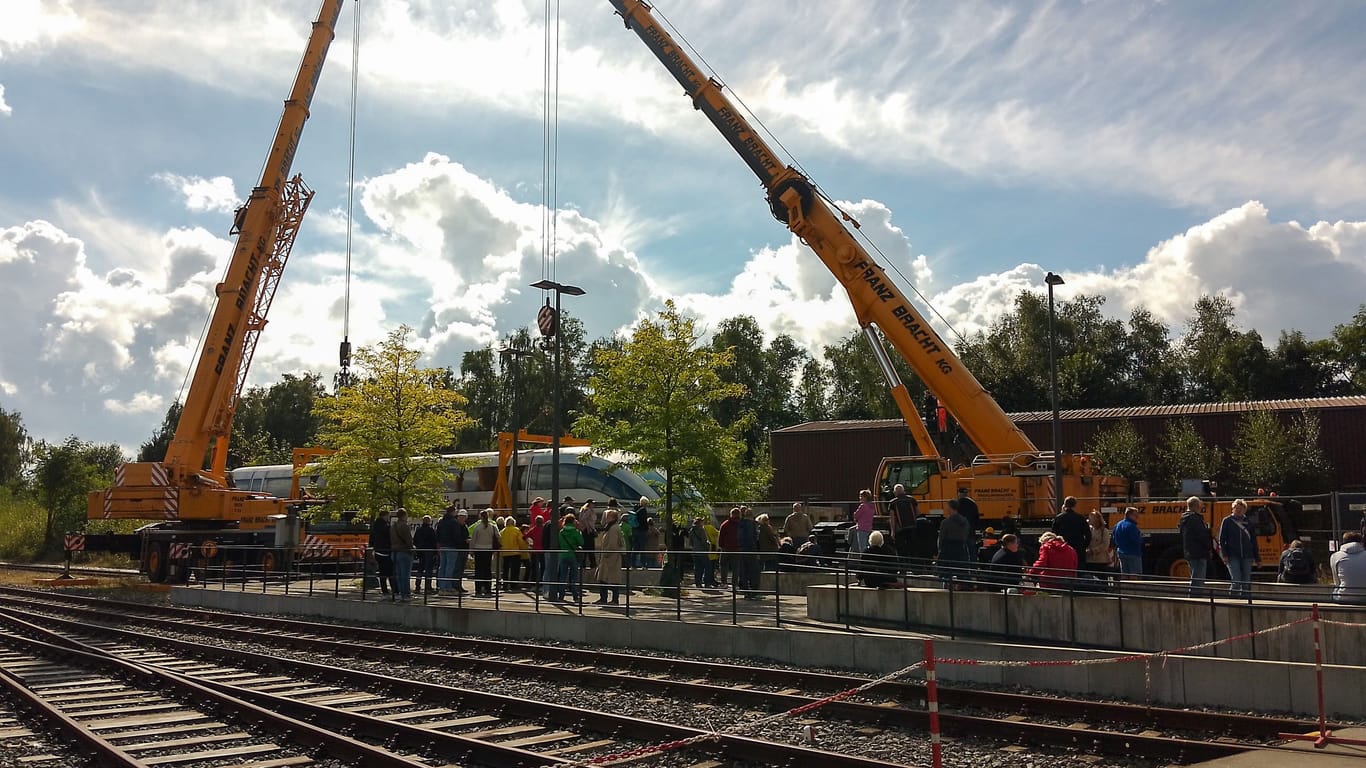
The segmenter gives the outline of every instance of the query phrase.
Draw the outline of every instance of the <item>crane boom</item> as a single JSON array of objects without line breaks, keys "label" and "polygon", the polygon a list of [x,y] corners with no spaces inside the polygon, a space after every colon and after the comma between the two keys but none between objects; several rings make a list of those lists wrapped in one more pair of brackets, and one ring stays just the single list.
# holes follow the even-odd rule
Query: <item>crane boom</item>
[{"label": "crane boom", "polygon": [[[720,84],[704,75],[692,59],[654,17],[648,4],[639,0],[610,0],[629,28],[635,32],[685,90],[685,92],[756,175],[764,187],[773,215],[806,243],[845,288],[861,327],[875,326],[958,421],[966,434],[986,454],[1013,454],[1037,451],[1033,444],[1010,419],[844,224],[828,203],[819,196],[808,178],[796,169],[783,163],[724,93]],[[899,379],[887,381],[904,416],[916,411]],[[929,440],[917,414],[906,418],[923,452]],[[891,367],[883,365],[885,376]]]},{"label": "crane boom", "polygon": [[[181,416],[164,461],[173,483],[202,472],[205,454],[215,440],[228,436],[249,322],[256,313],[257,288],[275,252],[277,225],[287,212],[283,200],[287,182],[312,99],[344,0],[323,0],[258,183],[237,218],[238,239],[223,280],[216,288],[217,300],[197,362]],[[220,467],[214,481],[223,484]]]},{"label": "crane boom", "polygon": [[[312,193],[297,176],[290,178],[292,165],[344,0],[322,0],[258,182],[244,206],[237,211],[232,231],[238,237],[222,281],[215,286],[216,301],[177,426],[163,461],[126,463],[116,472],[115,487],[89,495],[88,518],[156,519],[229,522],[246,527],[264,525],[269,514],[281,511],[277,500],[266,501],[225,488],[226,446],[233,416],[259,332]],[[204,461],[211,447],[214,455],[207,470]]]}]

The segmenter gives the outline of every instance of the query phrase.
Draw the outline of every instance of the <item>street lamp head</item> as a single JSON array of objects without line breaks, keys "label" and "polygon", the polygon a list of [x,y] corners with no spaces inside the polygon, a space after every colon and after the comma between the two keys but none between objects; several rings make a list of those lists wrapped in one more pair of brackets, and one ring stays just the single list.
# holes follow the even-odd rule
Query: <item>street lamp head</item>
[{"label": "street lamp head", "polygon": [[1056,286],[1065,284],[1064,279],[1059,275],[1050,271],[1047,274],[1045,278],[1045,283],[1050,286]]}]

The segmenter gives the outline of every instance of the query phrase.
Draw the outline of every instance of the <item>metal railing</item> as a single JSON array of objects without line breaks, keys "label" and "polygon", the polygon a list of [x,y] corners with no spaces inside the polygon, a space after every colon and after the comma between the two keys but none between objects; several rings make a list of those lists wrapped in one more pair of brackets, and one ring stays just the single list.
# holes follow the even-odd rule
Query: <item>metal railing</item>
[{"label": "metal railing", "polygon": [[[1043,642],[1119,650],[1141,650],[1141,628],[1125,626],[1124,610],[1118,610],[1117,643],[1098,643],[1078,636],[1078,600],[1101,597],[1137,602],[1198,601],[1208,606],[1211,640],[1228,632],[1228,619],[1220,616],[1231,606],[1247,606],[1248,632],[1268,624],[1257,615],[1311,603],[1335,604],[1331,585],[1292,585],[1253,581],[1245,594],[1226,581],[1208,581],[1193,593],[1190,582],[1107,572],[1069,571],[1050,572],[969,562],[839,554],[803,557],[771,552],[707,552],[707,566],[691,551],[578,552],[573,556],[577,566],[559,570],[558,561],[567,553],[517,552],[518,571],[502,568],[503,552],[489,549],[488,570],[475,574],[467,567],[443,578],[437,571],[440,550],[418,552],[428,565],[408,575],[410,600],[426,605],[554,612],[606,611],[630,618],[666,618],[683,622],[779,625],[817,623],[809,617],[804,588],[815,583],[835,586],[838,624],[885,628],[1015,642]],[[338,550],[305,558],[272,548],[223,546],[213,557],[194,559],[185,570],[191,584],[202,588],[363,600],[397,600],[396,579],[385,566],[383,554]],[[1041,594],[1068,600],[1066,634],[1042,635],[1012,620],[1012,606]],[[853,589],[899,590],[902,616],[862,615],[851,609]],[[961,604],[972,592],[1002,593],[1000,630],[990,630],[968,620]],[[947,620],[932,620],[917,611],[925,590],[947,594]],[[1366,618],[1366,589],[1338,597],[1337,604]],[[595,567],[601,557],[622,559],[619,581],[614,567],[607,567],[607,579]],[[464,549],[465,565],[484,559]],[[553,579],[544,573],[553,558],[557,571]],[[711,586],[702,580],[714,573]]]}]

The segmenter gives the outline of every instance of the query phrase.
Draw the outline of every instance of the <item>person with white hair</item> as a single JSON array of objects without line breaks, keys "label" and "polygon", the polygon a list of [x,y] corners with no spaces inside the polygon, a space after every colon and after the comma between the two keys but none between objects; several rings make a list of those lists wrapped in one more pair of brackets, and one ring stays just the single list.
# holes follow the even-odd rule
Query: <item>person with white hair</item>
[{"label": "person with white hair", "polygon": [[858,556],[858,574],[863,586],[878,589],[890,587],[895,583],[898,566],[898,557],[895,548],[888,543],[881,531],[874,530],[869,533],[868,547]]},{"label": "person with white hair", "polygon": [[642,496],[633,511],[631,548],[633,551],[627,560],[636,567],[645,568],[650,559],[647,555],[647,541],[650,516],[649,507],[649,499]]}]

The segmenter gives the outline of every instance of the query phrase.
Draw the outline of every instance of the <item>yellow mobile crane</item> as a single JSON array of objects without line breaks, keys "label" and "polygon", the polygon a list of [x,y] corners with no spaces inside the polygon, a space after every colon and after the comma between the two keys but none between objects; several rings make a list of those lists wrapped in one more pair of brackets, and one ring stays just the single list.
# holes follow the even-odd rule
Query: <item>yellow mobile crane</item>
[{"label": "yellow mobile crane", "polygon": [[[188,558],[222,544],[269,544],[291,548],[297,545],[298,530],[280,525],[280,518],[304,503],[297,499],[282,499],[236,490],[226,480],[227,447],[233,417],[261,330],[313,191],[290,171],[344,0],[322,1],[260,178],[246,203],[237,212],[230,232],[238,237],[223,280],[216,286],[216,301],[176,430],[163,461],[126,463],[117,470],[113,487],[88,495],[89,520],[153,520],[134,536],[87,537],[87,548],[124,552],[140,557],[142,569],[158,582]],[[348,532],[348,544],[365,540],[355,532]]]},{"label": "yellow mobile crane", "polygon": [[[869,341],[893,397],[923,456],[884,458],[874,482],[886,498],[895,484],[902,484],[931,511],[966,487],[978,502],[981,525],[1027,533],[1043,531],[1051,521],[1063,496],[1075,496],[1098,509],[1128,503],[1131,488],[1124,478],[1102,475],[1096,463],[1086,454],[1061,453],[1062,488],[1054,488],[1054,453],[1040,451],[1016,426],[845,225],[851,218],[835,209],[800,170],[783,163],[713,79],[707,77],[640,0],[609,0],[628,28],[635,32],[760,180],[773,216],[804,241],[845,288],[857,319]],[[878,333],[897,351],[982,453],[969,466],[953,467],[938,452],[889,360]],[[1141,529],[1147,534],[1148,569],[1177,574],[1183,565],[1176,522],[1185,504],[1138,502]],[[1265,563],[1275,563],[1283,546],[1294,534],[1283,506],[1272,499],[1248,500]],[[1213,528],[1228,511],[1227,501],[1203,506]]]}]

